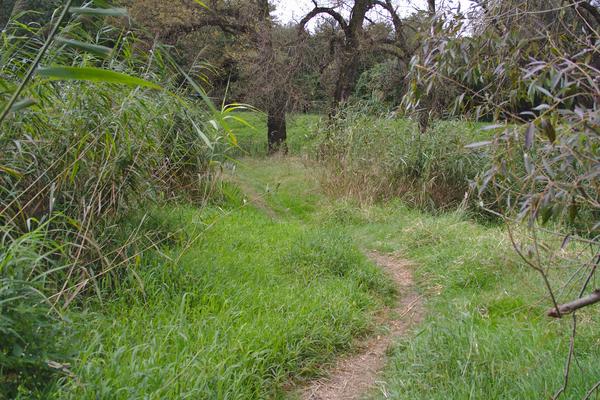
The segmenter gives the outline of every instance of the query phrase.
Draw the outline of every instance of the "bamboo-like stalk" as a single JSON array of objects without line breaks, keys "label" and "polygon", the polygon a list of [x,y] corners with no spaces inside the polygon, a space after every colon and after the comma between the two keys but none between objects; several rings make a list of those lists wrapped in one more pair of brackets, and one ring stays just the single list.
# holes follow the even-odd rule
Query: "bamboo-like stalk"
[{"label": "bamboo-like stalk", "polygon": [[[0,115],[0,126],[6,118],[17,101],[22,92],[35,73],[35,69],[37,68],[43,57],[52,43],[60,27],[64,21],[72,4],[73,0],[67,0],[63,10],[60,15],[56,23],[53,27],[45,43],[36,56],[25,76],[16,91],[15,91]],[[2,133],[0,130],[0,138],[2,137]]]}]

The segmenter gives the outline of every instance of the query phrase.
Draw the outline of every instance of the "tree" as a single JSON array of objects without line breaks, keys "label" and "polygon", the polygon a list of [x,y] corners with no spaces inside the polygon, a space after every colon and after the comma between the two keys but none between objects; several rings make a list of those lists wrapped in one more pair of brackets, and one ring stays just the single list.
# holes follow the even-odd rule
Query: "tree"
[{"label": "tree", "polygon": [[[471,145],[472,149],[485,148],[491,162],[490,168],[476,179],[479,205],[503,220],[514,249],[525,265],[540,274],[540,286],[545,288],[549,305],[548,316],[560,318],[568,315],[572,322],[569,329],[570,343],[561,384],[552,399],[567,395],[576,354],[576,334],[578,325],[577,310],[600,303],[597,273],[600,269],[600,136],[600,90],[598,86],[600,47],[600,36],[596,16],[600,9],[598,2],[571,0],[484,0],[475,2],[472,35],[462,35],[461,18],[441,26],[415,60],[412,75],[415,89],[425,88],[426,95],[452,86],[454,94],[444,93],[447,102],[456,105],[448,110],[475,119],[493,120],[496,124],[487,127],[489,140]],[[589,389],[586,399],[600,388],[599,382]]]},{"label": "tree", "polygon": [[286,123],[286,113],[287,103],[285,86],[286,82],[282,78],[280,73],[283,67],[278,61],[275,51],[273,40],[273,23],[270,14],[270,8],[268,0],[256,0],[258,8],[257,29],[253,34],[254,36],[253,41],[257,48],[259,57],[256,64],[251,64],[257,66],[255,78],[257,83],[265,88],[267,96],[263,97],[262,105],[267,109],[268,153],[273,153],[280,150],[286,151],[287,128]]},{"label": "tree", "polygon": [[[320,6],[317,0],[313,0],[314,7],[299,23],[300,32],[304,34],[306,25],[315,17],[325,15],[336,21],[343,33],[344,39],[339,54],[337,79],[333,96],[333,106],[336,107],[347,100],[353,92],[359,76],[360,58],[361,53],[379,51],[383,51],[406,61],[410,58],[415,49],[408,46],[405,36],[405,29],[403,21],[391,0],[357,0],[334,7]],[[372,26],[377,24],[369,18],[369,12],[376,8],[386,13],[391,23],[394,33],[393,37],[374,38],[364,27],[368,23]],[[429,13],[435,14],[435,0],[428,0]],[[345,6],[349,11],[349,18],[344,18],[341,10]]]},{"label": "tree", "polygon": [[[178,0],[167,3],[161,0],[128,0],[135,18],[140,20],[150,28],[158,38],[174,45],[184,36],[216,29],[228,39],[235,51],[230,54],[240,71],[252,78],[243,82],[248,85],[244,91],[252,101],[253,105],[266,111],[268,121],[267,125],[268,149],[270,153],[285,149],[287,135],[286,122],[286,115],[288,108],[291,76],[293,63],[289,62],[282,44],[274,40],[275,24],[271,16],[272,8],[268,0],[246,0],[234,2],[219,0],[205,1],[206,7],[202,7],[192,1]],[[195,47],[199,50],[204,44]]]},{"label": "tree", "polygon": [[365,20],[367,13],[374,5],[373,0],[356,0],[353,5],[351,10],[349,19],[347,21],[334,7],[320,7],[316,0],[314,2],[314,9],[305,16],[300,22],[300,29],[304,31],[306,24],[315,17],[321,14],[326,14],[332,17],[339,25],[343,32],[344,36],[343,46],[341,50],[339,71],[333,98],[334,106],[336,106],[348,99],[352,92],[358,78],[359,64],[359,59],[358,54],[361,49],[361,38],[363,37]]}]

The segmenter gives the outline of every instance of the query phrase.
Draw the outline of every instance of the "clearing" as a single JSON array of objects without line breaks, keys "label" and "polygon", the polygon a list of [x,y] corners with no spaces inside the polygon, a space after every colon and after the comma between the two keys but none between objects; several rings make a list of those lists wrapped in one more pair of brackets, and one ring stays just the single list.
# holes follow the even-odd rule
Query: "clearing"
[{"label": "clearing", "polygon": [[[74,317],[82,349],[72,370],[79,378],[62,388],[63,398],[90,399],[228,398],[235,399],[282,398],[310,398],[333,399],[365,397],[402,399],[495,398],[536,399],[550,394],[560,385],[567,338],[563,333],[569,321],[548,321],[544,316],[543,292],[534,276],[514,259],[502,227],[479,225],[460,213],[433,215],[410,209],[398,202],[362,207],[350,200],[327,198],[320,189],[318,169],[304,160],[293,158],[247,158],[229,167],[230,178],[222,186],[223,200],[200,210],[191,206],[150,209],[148,218],[157,227],[179,233],[183,242],[196,235],[199,239],[184,252],[177,240],[160,250],[161,258],[146,254],[124,287],[131,287],[117,297]],[[573,393],[579,396],[600,373],[596,360],[600,354],[594,332],[581,329],[577,358],[579,373],[572,375]],[[174,262],[164,264],[164,254]],[[135,217],[129,225],[137,227]]]}]

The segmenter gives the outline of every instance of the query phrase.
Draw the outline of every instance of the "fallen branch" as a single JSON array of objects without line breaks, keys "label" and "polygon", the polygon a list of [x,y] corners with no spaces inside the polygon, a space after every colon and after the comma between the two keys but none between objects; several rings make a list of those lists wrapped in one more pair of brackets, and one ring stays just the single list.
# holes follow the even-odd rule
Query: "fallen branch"
[{"label": "fallen branch", "polygon": [[559,318],[563,315],[571,313],[581,308],[600,302],[600,289],[596,289],[595,291],[590,294],[590,295],[559,306],[557,308],[553,308],[548,311],[547,315],[555,318]]}]

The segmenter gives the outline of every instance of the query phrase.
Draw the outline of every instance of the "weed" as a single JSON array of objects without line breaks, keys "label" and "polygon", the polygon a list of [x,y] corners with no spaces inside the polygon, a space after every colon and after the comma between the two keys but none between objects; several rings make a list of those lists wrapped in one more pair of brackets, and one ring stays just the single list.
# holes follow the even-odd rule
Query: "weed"
[{"label": "weed", "polygon": [[[274,221],[258,210],[246,207],[226,216],[217,212],[219,220],[188,253],[182,254],[175,248],[169,253],[174,262],[165,262],[163,258],[147,258],[132,271],[142,280],[143,294],[136,290],[121,294],[101,307],[89,307],[85,313],[73,315],[81,347],[75,372],[81,382],[69,381],[62,391],[62,397],[79,399],[94,398],[266,398],[276,396],[290,377],[317,375],[319,365],[332,360],[335,353],[349,347],[353,337],[367,333],[370,327],[370,315],[391,293],[391,285],[379,270],[367,261],[346,236],[317,229],[308,233],[301,222],[290,219],[284,224]],[[184,230],[191,232],[214,219],[214,208],[198,211],[188,206],[157,213],[176,219]],[[306,280],[316,263],[322,264],[324,275]],[[287,254],[282,261],[281,252]]]},{"label": "weed", "polygon": [[452,209],[460,205],[471,192],[470,184],[490,163],[486,153],[465,148],[469,144],[477,140],[482,135],[476,124],[456,121],[442,121],[435,123],[426,133],[420,134],[416,123],[403,119],[378,118],[347,113],[319,133],[320,144],[316,156],[323,164],[324,177],[323,181],[325,189],[332,195],[354,197],[365,203],[399,197],[409,204],[429,210]]}]

